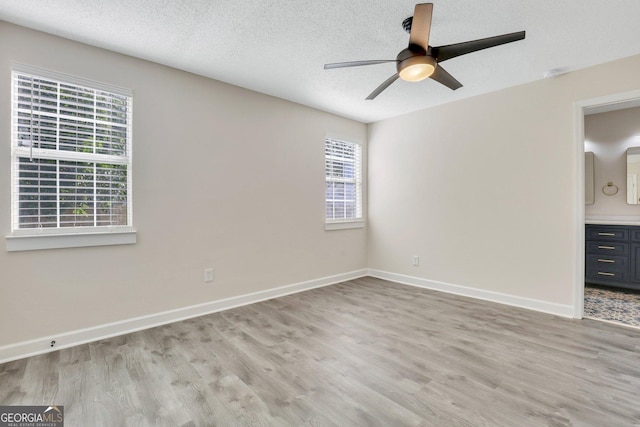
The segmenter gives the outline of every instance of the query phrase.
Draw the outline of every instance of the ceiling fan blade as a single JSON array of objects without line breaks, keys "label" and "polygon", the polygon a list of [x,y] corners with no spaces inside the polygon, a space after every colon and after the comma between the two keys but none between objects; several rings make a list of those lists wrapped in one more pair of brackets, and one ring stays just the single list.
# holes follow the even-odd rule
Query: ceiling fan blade
[{"label": "ceiling fan blade", "polygon": [[416,45],[422,47],[426,52],[428,49],[428,45],[429,41],[432,17],[433,7],[433,3],[425,3],[421,4],[416,4],[411,25],[410,38],[409,45]]},{"label": "ceiling fan blade", "polygon": [[432,54],[438,62],[440,62],[462,55],[481,50],[521,40],[525,38],[525,31],[521,31],[502,35],[465,42],[432,48]]},{"label": "ceiling fan blade", "polygon": [[334,63],[325,64],[323,69],[332,69],[339,68],[352,67],[370,65],[393,62],[399,62],[395,60],[377,60],[357,61]]},{"label": "ceiling fan blade", "polygon": [[383,91],[393,83],[399,78],[399,74],[397,73],[392,76],[386,80],[367,97],[366,100],[372,100],[375,98]]},{"label": "ceiling fan blade", "polygon": [[433,73],[430,78],[444,85],[453,90],[455,90],[463,86],[459,81],[458,81],[442,67],[438,65]]}]

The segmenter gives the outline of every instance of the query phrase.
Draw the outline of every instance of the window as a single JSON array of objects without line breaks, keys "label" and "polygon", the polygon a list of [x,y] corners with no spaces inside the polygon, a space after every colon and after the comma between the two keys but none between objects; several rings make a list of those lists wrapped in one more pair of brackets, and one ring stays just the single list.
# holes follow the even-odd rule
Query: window
[{"label": "window", "polygon": [[[22,67],[14,67],[12,74],[12,236],[7,237],[59,235],[63,234],[132,232],[131,191],[131,141],[132,97],[129,91],[54,73]],[[87,244],[71,244],[67,246],[87,246]]]},{"label": "window", "polygon": [[326,137],[325,142],[326,207],[326,229],[363,227],[362,207],[362,152],[361,144]]}]

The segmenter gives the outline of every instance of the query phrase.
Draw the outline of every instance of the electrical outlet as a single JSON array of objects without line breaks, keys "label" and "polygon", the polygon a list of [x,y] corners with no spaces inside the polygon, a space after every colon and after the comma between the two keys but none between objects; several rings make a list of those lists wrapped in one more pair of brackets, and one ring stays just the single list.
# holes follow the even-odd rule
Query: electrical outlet
[{"label": "electrical outlet", "polygon": [[214,279],[214,272],[213,268],[206,268],[204,271],[204,282],[212,282]]},{"label": "electrical outlet", "polygon": [[413,256],[412,261],[412,265],[415,266],[419,266],[419,256]]}]

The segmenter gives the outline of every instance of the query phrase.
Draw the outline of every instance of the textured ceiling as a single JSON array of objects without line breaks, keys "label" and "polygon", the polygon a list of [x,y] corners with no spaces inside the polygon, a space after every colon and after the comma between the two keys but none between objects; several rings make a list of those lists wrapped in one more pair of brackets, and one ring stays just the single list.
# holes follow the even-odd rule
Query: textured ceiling
[{"label": "textured ceiling", "polygon": [[344,69],[324,70],[323,63],[373,59],[392,59],[408,44],[408,34],[402,29],[401,22],[413,13],[415,1],[397,0],[243,0],[0,0],[0,19],[74,40],[163,64],[365,122],[371,122],[463,98],[539,79],[551,70],[574,70],[640,53],[640,0],[543,0],[535,1],[495,0],[435,0],[430,45],[437,46],[525,30],[525,40],[451,59],[442,65],[465,86],[455,92],[429,79],[418,83],[410,83],[399,80],[373,101],[365,101],[365,97],[396,70],[393,63]]}]

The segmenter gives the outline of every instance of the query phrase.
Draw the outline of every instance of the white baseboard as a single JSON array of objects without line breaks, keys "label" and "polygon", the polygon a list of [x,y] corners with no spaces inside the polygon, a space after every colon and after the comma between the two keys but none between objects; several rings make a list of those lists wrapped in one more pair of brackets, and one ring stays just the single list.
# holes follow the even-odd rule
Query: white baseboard
[{"label": "white baseboard", "polygon": [[[321,278],[257,292],[172,310],[145,316],[138,317],[93,327],[54,335],[8,345],[0,347],[0,364],[19,359],[40,354],[129,333],[208,314],[312,289],[359,278],[367,275],[368,269],[363,269],[345,273]],[[50,343],[55,339],[55,345],[52,349]]]},{"label": "white baseboard", "polygon": [[508,305],[537,311],[569,318],[574,318],[574,308],[570,305],[565,305],[527,298],[491,291],[446,283],[373,269],[368,269],[368,275],[374,277],[408,285],[474,298]]},{"label": "white baseboard", "polygon": [[[346,273],[330,276],[271,289],[149,315],[124,320],[98,326],[39,338],[0,347],[0,364],[19,359],[125,334],[204,315],[316,288],[335,284],[367,276],[380,278],[403,284],[524,308],[569,318],[574,318],[574,310],[572,306],[558,304],[474,288],[434,281],[416,277],[372,269],[363,269]],[[52,339],[56,342],[55,347],[49,346]]]}]

